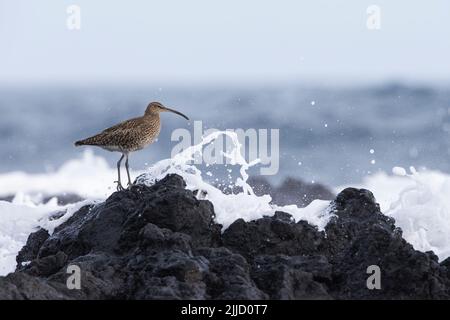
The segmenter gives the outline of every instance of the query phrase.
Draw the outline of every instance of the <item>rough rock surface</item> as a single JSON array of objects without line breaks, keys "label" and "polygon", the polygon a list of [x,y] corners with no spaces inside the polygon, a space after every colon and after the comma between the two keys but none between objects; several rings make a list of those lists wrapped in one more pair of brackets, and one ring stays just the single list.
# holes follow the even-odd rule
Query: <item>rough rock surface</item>
[{"label": "rough rock surface", "polygon": [[[27,243],[17,257],[17,271],[0,279],[0,299],[395,299],[450,299],[450,259],[440,263],[432,252],[424,253],[416,251],[402,237],[401,230],[395,227],[393,220],[383,215],[370,191],[348,188],[341,192],[332,203],[335,215],[322,233],[304,221],[295,223],[288,213],[278,212],[273,216],[249,222],[237,220],[221,234],[221,226],[214,222],[214,208],[210,202],[197,199],[191,191],[185,189],[185,183],[181,177],[172,174],[150,187],[137,185],[128,190],[114,193],[103,204],[83,207],[50,235],[43,229],[30,235]],[[368,290],[366,283],[368,278],[367,267],[377,265],[381,271],[381,290]],[[69,265],[77,265],[81,271],[81,290],[68,290],[66,283],[71,274],[66,271]]]}]

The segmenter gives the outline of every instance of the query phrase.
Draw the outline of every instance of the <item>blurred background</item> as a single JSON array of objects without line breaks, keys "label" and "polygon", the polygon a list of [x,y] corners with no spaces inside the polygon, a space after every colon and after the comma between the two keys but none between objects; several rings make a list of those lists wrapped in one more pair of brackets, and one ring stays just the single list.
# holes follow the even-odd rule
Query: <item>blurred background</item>
[{"label": "blurred background", "polygon": [[[15,171],[50,172],[69,159],[80,157],[81,150],[73,147],[73,141],[86,137],[122,120],[142,114],[148,102],[156,100],[181,111],[194,120],[202,120],[205,128],[229,129],[238,128],[280,128],[280,172],[269,179],[278,180],[290,176],[334,186],[359,182],[365,176],[381,171],[390,172],[393,166],[416,166],[450,172],[450,19],[450,2],[446,0],[412,1],[319,0],[315,1],[236,1],[179,0],[110,2],[105,0],[41,1],[0,0],[0,173]],[[163,126],[159,141],[131,158],[133,169],[140,170],[155,161],[169,157],[175,142],[169,141],[172,130],[182,127],[192,130],[193,122],[187,123],[181,118],[164,114]],[[69,5],[80,7],[81,29],[70,30],[67,25]],[[367,27],[367,7],[378,5],[380,29],[374,30]],[[119,157],[100,150],[94,150],[113,165]]]}]

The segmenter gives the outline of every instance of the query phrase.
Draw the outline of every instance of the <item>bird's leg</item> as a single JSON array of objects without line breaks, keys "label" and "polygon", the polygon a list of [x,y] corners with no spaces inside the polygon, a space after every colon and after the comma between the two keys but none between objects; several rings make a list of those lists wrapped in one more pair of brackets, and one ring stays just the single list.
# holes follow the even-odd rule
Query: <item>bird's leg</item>
[{"label": "bird's leg", "polygon": [[127,153],[126,156],[126,158],[125,165],[127,173],[128,179],[128,186],[131,186],[132,185],[129,171],[129,160],[128,162],[129,158]]},{"label": "bird's leg", "polygon": [[117,191],[121,191],[124,190],[124,189],[121,183],[121,174],[120,169],[121,163],[125,155],[123,153],[122,155],[118,162],[117,161],[118,177],[118,181],[115,181],[116,184],[117,182]]}]

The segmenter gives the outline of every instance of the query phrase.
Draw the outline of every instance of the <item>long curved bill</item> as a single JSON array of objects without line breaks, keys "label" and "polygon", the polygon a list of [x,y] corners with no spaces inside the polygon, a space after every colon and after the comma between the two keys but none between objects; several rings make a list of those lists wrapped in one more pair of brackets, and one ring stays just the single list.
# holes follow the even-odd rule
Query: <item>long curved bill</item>
[{"label": "long curved bill", "polygon": [[177,111],[166,107],[164,107],[166,111],[167,111],[177,114],[181,116],[187,120],[189,120],[189,118],[185,115],[180,112]]}]

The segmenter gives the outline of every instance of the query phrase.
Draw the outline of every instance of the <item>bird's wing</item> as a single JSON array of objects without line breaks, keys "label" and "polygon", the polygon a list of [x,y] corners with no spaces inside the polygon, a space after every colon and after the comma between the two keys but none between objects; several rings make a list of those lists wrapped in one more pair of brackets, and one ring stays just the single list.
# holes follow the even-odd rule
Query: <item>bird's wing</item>
[{"label": "bird's wing", "polygon": [[137,117],[120,123],[113,126],[102,131],[101,133],[80,141],[82,144],[89,145],[95,145],[99,146],[104,145],[119,145],[127,143],[133,139],[134,133],[136,128],[140,126],[140,122]]},{"label": "bird's wing", "polygon": [[122,122],[106,129],[101,132],[103,133],[107,133],[115,131],[126,131],[131,129],[134,128],[139,125],[139,123],[138,118],[134,118]]}]

